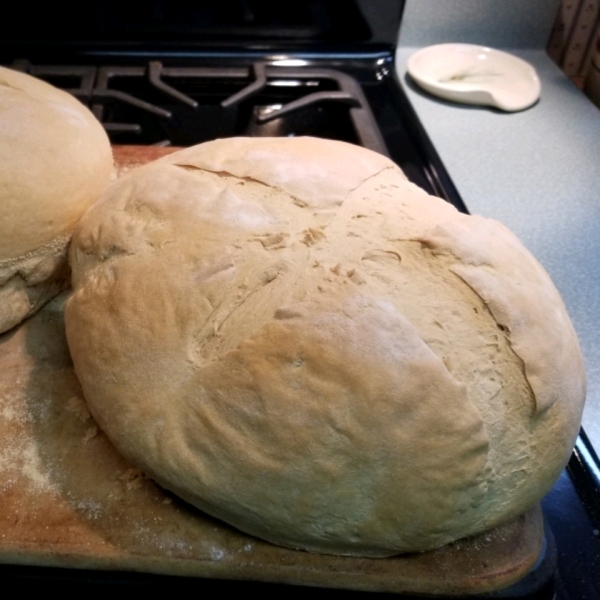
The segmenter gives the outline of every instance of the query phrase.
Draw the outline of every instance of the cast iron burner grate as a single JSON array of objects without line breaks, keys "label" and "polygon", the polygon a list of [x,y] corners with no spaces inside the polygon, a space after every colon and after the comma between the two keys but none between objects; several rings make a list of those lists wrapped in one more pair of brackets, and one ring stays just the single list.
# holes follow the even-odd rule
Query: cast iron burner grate
[{"label": "cast iron burner grate", "polygon": [[304,67],[280,67],[258,62],[248,67],[167,67],[155,60],[143,66],[92,66],[32,65],[26,60],[16,60],[11,67],[45,80],[69,92],[86,104],[103,124],[113,143],[188,146],[220,137],[239,135],[254,136],[279,136],[314,135],[358,144],[385,155],[389,155],[373,114],[358,82],[347,74],[331,69]]}]

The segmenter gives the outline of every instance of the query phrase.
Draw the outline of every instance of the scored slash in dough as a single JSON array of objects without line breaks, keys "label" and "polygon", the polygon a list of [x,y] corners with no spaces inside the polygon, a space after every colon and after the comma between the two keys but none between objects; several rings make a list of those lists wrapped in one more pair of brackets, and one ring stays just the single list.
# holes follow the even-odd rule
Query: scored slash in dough
[{"label": "scored slash in dough", "polygon": [[74,292],[66,308],[67,336],[76,371],[95,420],[131,463],[192,504],[246,532],[281,545],[318,552],[375,557],[430,549],[491,528],[526,511],[548,491],[568,460],[578,430],[585,393],[585,377],[577,339],[561,299],[544,270],[510,232],[495,221],[464,215],[413,185],[389,159],[346,143],[308,138],[236,139],[210,142],[169,155],[122,178],[85,214],[74,235],[70,253]]}]

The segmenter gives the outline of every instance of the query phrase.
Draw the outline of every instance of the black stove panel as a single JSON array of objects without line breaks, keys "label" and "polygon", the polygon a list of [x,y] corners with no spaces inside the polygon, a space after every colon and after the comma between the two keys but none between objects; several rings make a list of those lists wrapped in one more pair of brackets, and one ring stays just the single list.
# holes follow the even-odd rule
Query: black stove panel
[{"label": "black stove panel", "polygon": [[[189,46],[198,47],[232,45],[251,42],[259,44],[295,43],[307,46],[317,42],[329,44],[368,42],[373,36],[373,31],[357,3],[350,0],[297,0],[293,2],[281,2],[277,0],[222,0],[218,2],[175,0],[131,0],[126,2],[115,0],[91,3],[75,3],[58,0],[44,4],[12,3],[3,8],[3,24],[0,28],[2,42],[17,46],[40,44],[59,46],[100,47],[116,46],[129,47],[148,44],[175,47]],[[402,2],[387,3],[398,19]],[[383,0],[369,0],[366,4],[381,4]]]}]

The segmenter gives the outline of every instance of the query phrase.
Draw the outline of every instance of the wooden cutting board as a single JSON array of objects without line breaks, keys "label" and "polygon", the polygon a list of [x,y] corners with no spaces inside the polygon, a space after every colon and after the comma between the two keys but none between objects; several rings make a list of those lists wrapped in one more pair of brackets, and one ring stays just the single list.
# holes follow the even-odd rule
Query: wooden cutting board
[{"label": "wooden cutting board", "polygon": [[[477,594],[500,589],[520,580],[534,565],[543,545],[543,521],[539,506],[515,520],[486,533],[431,552],[380,559],[366,559],[318,555],[278,547],[239,532],[189,506],[157,486],[122,459],[88,413],[71,361],[65,339],[63,313],[66,292],[18,327],[0,336],[0,563],[143,572],[185,576],[245,580],[400,593],[456,595]],[[115,147],[115,157],[121,173],[174,150],[167,148]]]}]

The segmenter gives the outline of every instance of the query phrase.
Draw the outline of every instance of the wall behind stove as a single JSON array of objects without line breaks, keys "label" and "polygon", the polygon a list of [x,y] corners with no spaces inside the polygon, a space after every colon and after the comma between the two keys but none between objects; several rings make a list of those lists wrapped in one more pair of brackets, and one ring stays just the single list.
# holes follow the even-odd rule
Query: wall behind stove
[{"label": "wall behind stove", "polygon": [[560,0],[406,0],[399,42],[400,45],[418,47],[445,42],[460,42],[495,46],[501,48],[536,48],[545,47],[556,16]]}]

